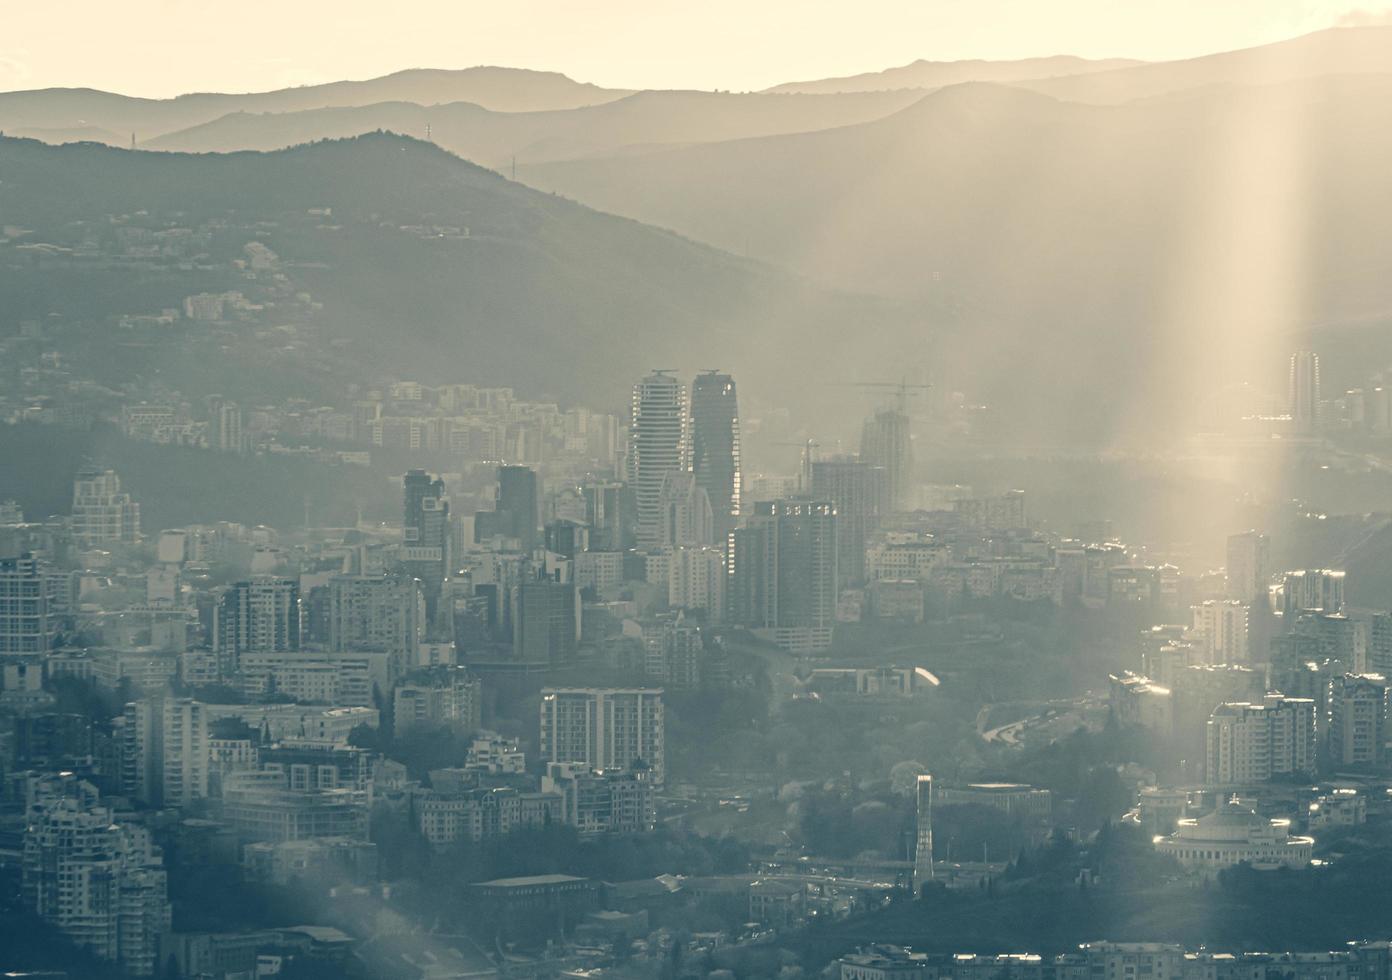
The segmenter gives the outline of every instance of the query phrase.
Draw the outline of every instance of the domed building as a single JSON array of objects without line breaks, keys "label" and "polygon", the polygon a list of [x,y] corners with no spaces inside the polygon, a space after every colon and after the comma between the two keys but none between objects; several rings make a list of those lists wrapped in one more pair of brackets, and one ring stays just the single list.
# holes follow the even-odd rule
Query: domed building
[{"label": "domed building", "polygon": [[1244,862],[1261,871],[1283,867],[1299,868],[1308,865],[1312,857],[1314,838],[1289,835],[1289,820],[1263,818],[1247,806],[1230,801],[1202,817],[1181,819],[1173,835],[1156,838],[1155,846],[1159,853],[1172,855],[1187,869],[1209,875]]}]

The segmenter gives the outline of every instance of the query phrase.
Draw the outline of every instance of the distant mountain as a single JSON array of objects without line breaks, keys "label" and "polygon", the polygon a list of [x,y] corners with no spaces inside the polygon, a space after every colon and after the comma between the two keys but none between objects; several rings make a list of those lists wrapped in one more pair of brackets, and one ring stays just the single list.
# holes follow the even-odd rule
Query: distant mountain
[{"label": "distant mountain", "polygon": [[468,103],[424,106],[396,101],[361,107],[319,109],[285,113],[237,113],[147,141],[142,148],[196,152],[224,152],[242,149],[273,150],[326,138],[339,138],[382,129],[424,137],[467,159],[498,170],[535,163],[706,142],[826,129],[883,117],[914,102],[920,95],[912,91],[820,96],[742,94],[677,91],[640,92],[602,105],[546,112],[499,113]]},{"label": "distant mountain", "polygon": [[1007,61],[965,60],[945,62],[919,60],[903,66],[855,75],[781,84],[766,90],[772,93],[820,94],[917,89],[923,90],[970,82],[1018,82],[1107,71],[1138,66],[1145,62],[1120,58],[1093,60],[1070,56],[1055,56]]},{"label": "distant mountain", "polygon": [[[266,154],[196,155],[138,152],[87,144],[56,146],[7,138],[0,141],[0,223],[14,239],[0,246],[0,329],[26,317],[64,323],[113,322],[122,314],[154,314],[196,291],[260,290],[285,307],[309,312],[209,330],[206,325],[180,320],[159,343],[130,346],[115,327],[99,335],[110,345],[112,386],[134,375],[160,378],[190,394],[237,390],[243,398],[297,395],[313,399],[383,375],[515,386],[522,392],[618,408],[633,380],[654,367],[725,367],[766,397],[813,402],[805,380],[833,370],[822,355],[847,368],[888,354],[896,326],[883,304],[821,290],[779,271],[513,183],[422,141],[376,134]],[[121,235],[123,227],[209,229],[203,252],[182,263],[128,256]],[[251,240],[273,250],[279,265],[256,279],[238,261]]]},{"label": "distant mountain", "polygon": [[1338,74],[1371,74],[1392,73],[1392,26],[1368,26],[1330,29],[1267,45],[1172,62],[1143,64],[1111,71],[1020,81],[1032,89],[1065,100],[1099,103],[1119,103],[1141,98],[1149,98],[1209,85],[1268,85]]},{"label": "distant mountain", "polygon": [[574,81],[559,73],[492,67],[477,67],[459,70],[413,69],[363,81],[345,81],[248,94],[198,93],[167,99],[142,99],[89,89],[48,89],[0,93],[0,130],[15,135],[39,135],[38,130],[104,130],[117,136],[114,142],[124,146],[133,134],[138,142],[208,122],[234,112],[294,112],[331,107],[363,106],[392,101],[431,105],[466,101],[499,112],[525,112],[568,109],[604,103],[631,93]]},{"label": "distant mountain", "polygon": [[[977,84],[946,88],[885,119],[838,129],[530,167],[526,180],[597,207],[788,266],[821,281],[954,310],[960,323],[954,346],[935,350],[937,360],[953,362],[964,387],[995,403],[1086,417],[1099,426],[1161,423],[1164,404],[1197,410],[1202,400],[1182,385],[1234,383],[1223,371],[1242,361],[1213,343],[1246,336],[1252,350],[1277,350],[1310,325],[1343,323],[1385,328],[1392,319],[1392,127],[1392,75],[1338,76],[1258,88],[1212,87],[1115,107],[1070,103],[1017,88]],[[1392,360],[1386,341],[1375,355]]]}]

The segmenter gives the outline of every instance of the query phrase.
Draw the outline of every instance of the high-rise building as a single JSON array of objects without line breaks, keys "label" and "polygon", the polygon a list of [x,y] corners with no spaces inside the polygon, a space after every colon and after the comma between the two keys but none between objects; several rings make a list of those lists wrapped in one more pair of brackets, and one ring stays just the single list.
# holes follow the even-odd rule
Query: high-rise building
[{"label": "high-rise building", "polygon": [[687,400],[685,386],[665,372],[656,371],[634,386],[632,398],[628,469],[629,481],[633,487],[636,505],[636,544],[642,550],[656,550],[662,547],[663,519],[661,500],[663,487],[670,473],[687,469]]},{"label": "high-rise building", "polygon": [[1191,607],[1193,628],[1190,640],[1201,652],[1202,662],[1210,664],[1242,664],[1250,661],[1249,630],[1249,608],[1246,602],[1234,600],[1209,600]]},{"label": "high-rise building", "polygon": [[683,611],[679,610],[674,614],[666,614],[641,623],[641,633],[644,650],[644,672],[650,682],[662,684],[666,690],[694,690],[702,685],[705,654],[705,645],[700,624],[687,619]]},{"label": "high-rise building", "polygon": [[1266,603],[1269,581],[1271,573],[1269,537],[1261,532],[1253,530],[1229,536],[1227,543],[1226,594],[1229,599],[1253,604]]},{"label": "high-rise building", "polygon": [[237,670],[241,653],[249,651],[270,652],[298,650],[301,644],[299,583],[294,579],[261,576],[235,583],[222,591],[214,609],[213,640],[220,671],[226,678]]},{"label": "high-rise building", "polygon": [[932,794],[932,777],[928,774],[919,774],[915,783],[915,808],[916,842],[913,882],[916,896],[921,893],[922,886],[933,878]]},{"label": "high-rise building", "polygon": [[183,808],[209,795],[210,723],[206,705],[188,698],[154,698],[127,703],[119,722],[120,767],[116,777],[121,792],[153,808]]},{"label": "high-rise building", "polygon": [[1379,765],[1384,761],[1388,710],[1388,687],[1386,679],[1379,674],[1349,674],[1335,677],[1331,686],[1330,704],[1329,755],[1334,765]]},{"label": "high-rise building", "polygon": [[815,499],[831,501],[837,508],[837,546],[838,588],[865,581],[865,549],[870,538],[890,510],[889,488],[886,468],[853,458],[844,457],[811,461],[810,466],[810,492]]},{"label": "high-rise building", "polygon": [[728,535],[741,515],[742,491],[739,414],[735,382],[730,375],[708,370],[695,377],[691,391],[691,429],[692,467],[699,485],[706,493],[712,510],[715,542],[723,549],[727,546]]},{"label": "high-rise building", "polygon": [[391,655],[394,672],[399,674],[415,661],[418,648],[425,635],[425,600],[419,582],[413,576],[398,573],[382,575],[341,575],[332,577],[326,585],[326,608],[327,642],[331,651],[383,651]]},{"label": "high-rise building", "polygon": [[393,693],[393,713],[394,735],[400,736],[416,728],[445,725],[463,733],[478,731],[481,721],[481,688],[479,680],[464,666],[440,666],[412,674],[396,687]]},{"label": "high-rise building", "polygon": [[77,545],[86,548],[135,543],[140,538],[140,508],[127,493],[122,492],[120,480],[114,470],[85,470],[79,473],[74,482],[72,513],[72,533]]},{"label": "high-rise building", "polygon": [[410,470],[404,478],[403,537],[402,564],[409,573],[421,581],[426,608],[427,628],[436,626],[440,611],[440,598],[444,580],[448,575],[450,553],[449,502],[442,479],[434,477],[422,470]]},{"label": "high-rise building", "polygon": [[561,665],[573,659],[577,651],[581,628],[581,608],[575,583],[558,575],[528,577],[512,588],[513,657],[518,663]]},{"label": "high-rise building", "polygon": [[59,614],[58,577],[46,570],[32,554],[26,553],[18,557],[0,559],[0,654],[41,654],[49,652],[56,645],[61,623]]},{"label": "high-rise building", "polygon": [[656,786],[662,786],[665,771],[663,699],[661,689],[544,688],[542,692],[540,711],[540,755],[546,762],[577,763],[594,770],[629,769],[640,761],[648,766]]},{"label": "high-rise building", "polygon": [[724,619],[726,591],[725,556],[717,546],[684,546],[673,549],[669,566],[668,605],[675,609],[692,610],[704,610],[707,622],[718,623]]},{"label": "high-rise building", "polygon": [[160,803],[165,807],[182,808],[208,796],[210,755],[209,726],[205,705],[188,698],[171,698],[163,701],[160,710],[161,719],[160,759],[162,796]]},{"label": "high-rise building", "polygon": [[209,413],[209,448],[223,452],[242,453],[246,448],[242,411],[236,403],[224,399],[220,396],[213,396],[208,399]]},{"label": "high-rise building", "polygon": [[956,500],[954,508],[966,525],[974,529],[989,531],[1020,529],[1027,527],[1025,491],[1014,489],[997,496],[983,497],[968,497]]},{"label": "high-rise building", "polygon": [[1293,623],[1285,623],[1288,633],[1277,638],[1278,661],[1287,666],[1293,659],[1301,658],[1323,662],[1337,662],[1343,672],[1364,673],[1368,665],[1368,622],[1358,619],[1353,619],[1341,613],[1300,612]]},{"label": "high-rise building", "polygon": [[588,525],[567,519],[560,519],[549,522],[544,529],[544,545],[546,550],[571,560],[588,550],[590,534]]},{"label": "high-rise building", "polygon": [[1344,570],[1313,569],[1288,571],[1283,575],[1282,614],[1288,625],[1302,612],[1341,613],[1344,607],[1345,575]]},{"label": "high-rise building", "polygon": [[1370,626],[1367,649],[1367,668],[1370,672],[1379,674],[1385,677],[1392,677],[1392,612],[1384,612],[1373,615]]},{"label": "high-rise building", "polygon": [[1289,373],[1289,410],[1294,428],[1298,433],[1309,434],[1318,430],[1320,422],[1321,402],[1321,387],[1319,358],[1316,353],[1308,351],[1297,351],[1291,355]]},{"label": "high-rise building", "polygon": [[34,801],[28,809],[23,845],[21,894],[27,907],[94,956],[118,964],[131,976],[153,976],[156,971],[160,937],[170,929],[171,916],[161,852],[152,843],[147,827],[117,822],[112,809],[99,803],[95,788],[78,782]]},{"label": "high-rise building", "polygon": [[590,549],[599,552],[617,552],[626,550],[633,546],[634,528],[636,505],[632,489],[623,483],[597,481],[585,483],[580,489],[586,505],[586,521],[590,527]]},{"label": "high-rise building", "polygon": [[860,447],[860,460],[870,465],[883,467],[886,474],[889,502],[892,510],[899,511],[908,509],[913,472],[913,463],[909,416],[896,406],[876,410],[863,424]]},{"label": "high-rise building", "polygon": [[1313,772],[1316,764],[1316,704],[1313,700],[1270,694],[1259,704],[1242,702],[1221,704],[1213,712],[1206,725],[1206,780],[1209,785],[1230,785],[1269,780],[1273,776]]},{"label": "high-rise building", "polygon": [[748,627],[794,652],[815,652],[829,647],[835,620],[837,593],[837,508],[831,502],[796,499],[754,503],[744,525],[734,531],[727,610],[731,621]]},{"label": "high-rise building", "polygon": [[660,509],[662,525],[661,546],[667,548],[683,546],[704,546],[716,544],[713,512],[709,498],[704,488],[700,486],[694,473],[683,471],[673,471],[668,473],[660,495]]},{"label": "high-rise building", "polygon": [[498,468],[494,516],[489,523],[491,533],[518,540],[521,552],[529,553],[539,545],[539,528],[541,524],[541,491],[539,477],[535,470],[525,466],[505,465]]}]

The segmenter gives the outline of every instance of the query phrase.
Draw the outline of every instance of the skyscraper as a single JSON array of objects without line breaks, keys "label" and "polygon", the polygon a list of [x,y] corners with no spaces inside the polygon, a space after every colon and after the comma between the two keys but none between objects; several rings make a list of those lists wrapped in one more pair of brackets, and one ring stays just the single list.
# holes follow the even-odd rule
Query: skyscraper
[{"label": "skyscraper", "polygon": [[495,509],[497,514],[495,531],[518,539],[522,552],[529,552],[538,546],[538,531],[541,521],[541,492],[537,473],[527,466],[499,466],[497,473],[498,484]]},{"label": "skyscraper", "polygon": [[1226,586],[1228,598],[1243,602],[1265,604],[1267,600],[1267,588],[1270,575],[1270,541],[1265,534],[1253,530],[1229,536],[1227,540],[1227,581]]},{"label": "skyscraper", "polygon": [[908,415],[901,407],[889,407],[876,410],[863,424],[860,447],[861,462],[885,468],[890,506],[893,511],[907,510],[913,472],[913,464]]},{"label": "skyscraper", "polygon": [[439,601],[444,580],[448,573],[450,535],[449,530],[449,502],[442,479],[434,478],[423,470],[412,470],[404,477],[404,497],[402,562],[407,571],[421,581],[426,604],[427,623],[434,627],[439,615]]},{"label": "skyscraper", "polygon": [[889,492],[886,469],[849,457],[835,458],[810,462],[810,491],[813,497],[835,503],[837,511],[837,541],[838,589],[865,579],[865,550],[869,538],[889,510]]},{"label": "skyscraper", "polygon": [[140,508],[127,493],[122,492],[120,480],[114,470],[85,470],[79,473],[74,482],[72,513],[72,530],[74,539],[81,547],[101,547],[138,541],[140,533]]},{"label": "skyscraper", "polygon": [[1315,432],[1319,428],[1321,405],[1321,387],[1319,358],[1316,353],[1309,351],[1297,351],[1291,355],[1289,373],[1289,409],[1294,428],[1298,433],[1307,434]]},{"label": "skyscraper", "polygon": [[734,530],[727,612],[732,622],[748,627],[794,652],[815,652],[830,646],[837,596],[837,508],[830,502],[795,499],[755,503],[743,526]]},{"label": "skyscraper", "polygon": [[726,547],[728,536],[741,513],[742,482],[741,478],[740,429],[736,386],[731,375],[708,371],[696,376],[691,389],[691,426],[692,466],[699,486],[704,489],[710,501],[714,524],[715,540],[722,549]]},{"label": "skyscraper", "polygon": [[686,391],[683,385],[667,373],[659,369],[633,387],[628,473],[636,498],[636,544],[642,550],[655,550],[661,548],[663,527],[661,500],[662,490],[669,473],[687,469],[686,414]]}]

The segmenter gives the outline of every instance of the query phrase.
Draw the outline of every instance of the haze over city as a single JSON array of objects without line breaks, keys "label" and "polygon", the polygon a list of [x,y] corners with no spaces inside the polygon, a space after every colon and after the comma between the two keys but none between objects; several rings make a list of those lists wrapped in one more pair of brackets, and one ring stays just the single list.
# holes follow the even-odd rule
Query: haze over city
[{"label": "haze over city", "polygon": [[1392,980],[1392,9],[1312,0],[660,4],[193,3],[139,0],[7,9],[0,38],[0,974],[79,980],[436,980],[497,977],[617,980]]},{"label": "haze over city", "polygon": [[[671,3],[609,2],[582,6],[547,0],[495,5],[418,0],[392,4],[369,0],[194,4],[175,0],[137,0],[117,6],[69,0],[63,3],[18,5],[7,12],[6,38],[0,39],[0,85],[5,88],[92,87],[155,99],[206,91],[246,92],[380,75],[407,68],[458,68],[489,64],[559,72],[607,87],[758,90],[791,80],[856,74],[915,61],[1004,60],[1060,55],[1170,60],[1277,41],[1322,28],[1387,23],[1389,10],[1375,0],[1249,0],[1107,3],[1102,0],[1062,0],[1050,4],[1011,0],[955,1],[876,0],[855,6],[770,0],[756,5],[722,0],[697,7]],[[75,16],[82,21],[81,37],[65,30]]]}]

